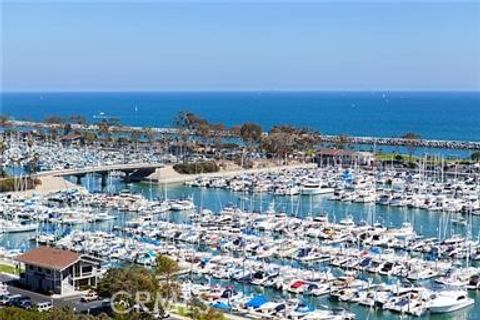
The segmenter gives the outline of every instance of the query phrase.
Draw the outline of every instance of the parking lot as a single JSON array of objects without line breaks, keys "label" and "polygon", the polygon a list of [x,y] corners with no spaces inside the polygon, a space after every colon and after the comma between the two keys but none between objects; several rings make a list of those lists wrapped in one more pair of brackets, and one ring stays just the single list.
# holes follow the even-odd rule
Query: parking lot
[{"label": "parking lot", "polygon": [[[73,307],[75,311],[88,313],[101,308],[106,306],[106,302],[99,300],[88,302],[81,302],[81,294],[70,296],[54,298],[49,296],[27,290],[17,287],[15,278],[4,274],[0,274],[0,282],[6,283],[7,285],[9,296],[23,296],[19,300],[25,301],[29,300],[30,304],[26,303],[25,306],[33,306],[43,302],[50,302],[54,307],[68,306]],[[22,306],[15,303],[15,306],[21,307]],[[5,304],[8,305],[12,305],[12,302]]]}]

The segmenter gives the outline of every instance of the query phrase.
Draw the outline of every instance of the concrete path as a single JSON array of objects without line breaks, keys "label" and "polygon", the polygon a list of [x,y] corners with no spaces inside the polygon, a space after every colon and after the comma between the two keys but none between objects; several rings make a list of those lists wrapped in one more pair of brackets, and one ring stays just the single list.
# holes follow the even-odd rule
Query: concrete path
[{"label": "concrete path", "polygon": [[300,164],[281,166],[269,167],[265,168],[247,169],[242,169],[225,171],[221,171],[213,173],[197,174],[181,174],[175,171],[171,165],[163,168],[157,169],[157,171],[145,179],[149,181],[155,182],[161,184],[167,184],[182,183],[194,180],[200,177],[208,178],[217,177],[230,177],[245,174],[254,174],[266,172],[276,172],[288,169],[290,170],[294,169],[303,168],[316,168],[317,164],[310,163],[306,164]]}]

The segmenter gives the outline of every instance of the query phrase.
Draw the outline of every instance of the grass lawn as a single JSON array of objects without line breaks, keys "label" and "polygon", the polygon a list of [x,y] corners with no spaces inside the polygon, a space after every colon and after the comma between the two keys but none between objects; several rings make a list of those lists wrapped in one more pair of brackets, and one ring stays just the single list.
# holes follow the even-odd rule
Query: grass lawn
[{"label": "grass lawn", "polygon": [[11,274],[19,275],[18,274],[18,270],[14,267],[16,266],[5,264],[0,264],[0,272]]}]

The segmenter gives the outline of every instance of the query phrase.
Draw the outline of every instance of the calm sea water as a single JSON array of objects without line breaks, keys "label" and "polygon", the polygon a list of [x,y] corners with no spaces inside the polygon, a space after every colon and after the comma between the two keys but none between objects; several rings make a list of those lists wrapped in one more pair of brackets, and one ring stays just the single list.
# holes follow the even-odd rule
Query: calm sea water
[{"label": "calm sea water", "polygon": [[248,92],[144,93],[130,93],[2,93],[1,98],[1,113],[20,119],[41,120],[50,115],[64,115],[81,114],[93,122],[93,116],[100,112],[120,118],[122,123],[130,125],[157,127],[171,126],[175,114],[181,110],[189,110],[214,122],[221,122],[229,126],[249,121],[258,122],[265,130],[276,124],[290,124],[314,128],[325,134],[344,134],[368,136],[398,136],[408,131],[416,132],[427,138],[466,140],[480,140],[480,92],[458,92],[428,93],[396,92],[392,93],[372,92]]}]

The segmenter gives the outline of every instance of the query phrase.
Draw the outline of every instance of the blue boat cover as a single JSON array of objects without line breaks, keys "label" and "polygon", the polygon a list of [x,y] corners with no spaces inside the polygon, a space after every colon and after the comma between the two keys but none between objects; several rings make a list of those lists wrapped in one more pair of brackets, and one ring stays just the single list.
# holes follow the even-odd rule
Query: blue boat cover
[{"label": "blue boat cover", "polygon": [[217,309],[224,310],[228,311],[231,310],[231,306],[224,302],[220,301],[217,302],[213,304],[212,303],[212,307]]},{"label": "blue boat cover", "polygon": [[265,296],[261,295],[258,295],[256,296],[246,303],[246,307],[249,308],[249,307],[254,308],[258,308],[267,302],[268,302],[267,298]]}]

